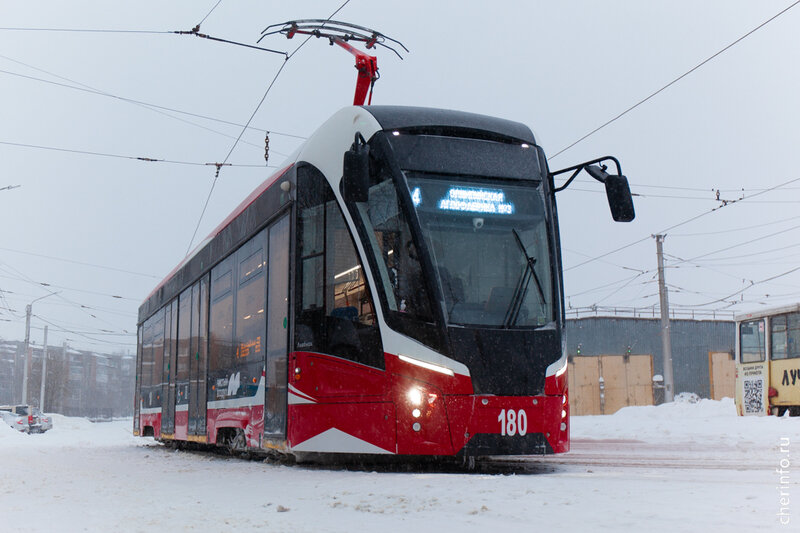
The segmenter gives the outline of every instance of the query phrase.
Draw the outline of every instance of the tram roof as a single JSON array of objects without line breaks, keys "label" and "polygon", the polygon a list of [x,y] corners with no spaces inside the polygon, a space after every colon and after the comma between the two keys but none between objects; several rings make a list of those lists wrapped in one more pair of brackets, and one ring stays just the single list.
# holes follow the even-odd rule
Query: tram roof
[{"label": "tram roof", "polygon": [[[468,131],[535,144],[535,138],[530,128],[519,122],[468,112],[433,108],[385,105],[360,106],[370,114],[384,131],[417,129],[422,131],[451,130]],[[139,322],[155,311],[146,304],[202,250],[236,218],[289,169],[303,150],[302,146],[286,160],[286,166],[274,173],[261,184],[202,241],[158,284],[144,300],[139,310]],[[320,132],[327,129],[327,121],[306,141],[307,143]],[[354,106],[344,109],[339,113],[359,109]]]},{"label": "tram roof", "polygon": [[384,130],[396,130],[413,128],[428,129],[442,128],[453,129],[461,129],[486,132],[535,144],[535,138],[529,127],[519,122],[478,114],[460,111],[432,108],[400,106],[390,106],[363,106],[367,111],[375,118]]},{"label": "tram roof", "polygon": [[755,318],[762,318],[767,316],[771,316],[800,311],[800,303],[792,304],[769,308],[736,315],[734,317],[735,322],[738,322]]}]

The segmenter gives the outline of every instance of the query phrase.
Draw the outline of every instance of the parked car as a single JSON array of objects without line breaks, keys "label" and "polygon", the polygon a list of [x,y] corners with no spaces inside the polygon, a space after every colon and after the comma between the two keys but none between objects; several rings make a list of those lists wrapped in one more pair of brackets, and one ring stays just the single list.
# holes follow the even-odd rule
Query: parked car
[{"label": "parked car", "polygon": [[17,430],[25,433],[29,433],[29,425],[27,419],[27,417],[19,415],[9,411],[0,409],[0,416],[8,425]]},{"label": "parked car", "polygon": [[[12,426],[21,431],[28,433],[41,433],[47,430],[42,428],[42,424],[37,409],[28,405],[15,405],[11,406],[0,406],[0,412],[13,414],[23,419],[21,423],[15,419]],[[49,421],[49,425],[48,430],[52,425],[52,421]],[[4,415],[4,420],[7,418]]]},{"label": "parked car", "polygon": [[41,428],[41,432],[43,433],[53,428],[53,421],[52,417],[48,416],[37,409],[39,408],[34,408],[32,413],[38,417],[40,422]]}]

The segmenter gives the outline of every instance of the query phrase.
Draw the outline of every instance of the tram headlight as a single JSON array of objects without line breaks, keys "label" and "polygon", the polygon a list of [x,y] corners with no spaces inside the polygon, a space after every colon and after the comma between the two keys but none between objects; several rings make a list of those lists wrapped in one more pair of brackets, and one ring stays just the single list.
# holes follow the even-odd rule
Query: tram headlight
[{"label": "tram headlight", "polygon": [[422,391],[416,387],[409,390],[407,396],[410,403],[415,406],[420,406],[422,403]]},{"label": "tram headlight", "polygon": [[415,407],[419,407],[423,406],[423,402],[427,401],[428,406],[433,406],[438,398],[438,394],[424,391],[422,388],[414,387],[407,392],[407,398],[410,404]]}]

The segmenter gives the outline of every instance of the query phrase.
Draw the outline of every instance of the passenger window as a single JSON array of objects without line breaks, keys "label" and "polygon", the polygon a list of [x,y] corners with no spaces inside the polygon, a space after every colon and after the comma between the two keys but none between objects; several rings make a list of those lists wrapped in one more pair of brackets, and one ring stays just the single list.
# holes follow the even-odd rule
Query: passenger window
[{"label": "passenger window", "polygon": [[266,232],[262,231],[245,244],[237,251],[238,277],[239,281],[235,305],[236,350],[235,355],[239,385],[239,395],[250,396],[255,394],[263,371],[265,347],[266,320],[265,316],[266,298],[266,262],[264,250],[266,239]]},{"label": "passenger window", "polygon": [[209,380],[211,384],[210,399],[216,399],[227,396],[227,382],[223,383],[228,377],[228,370],[233,367],[233,304],[232,277],[233,255],[212,269],[211,275],[211,301],[209,323],[210,340],[209,345]]},{"label": "passenger window", "polygon": [[771,344],[770,351],[772,360],[778,360],[794,358],[800,358],[800,313],[793,313],[791,314],[772,317],[770,321],[770,328]]},{"label": "passenger window", "polygon": [[787,359],[787,317],[785,316],[776,316],[771,319],[771,359],[774,360]]},{"label": "passenger window", "polygon": [[211,275],[211,288],[209,378],[211,385],[210,395],[215,399],[235,397],[252,396],[256,393],[264,366],[266,318],[266,269],[267,261],[265,253],[266,232],[262,231],[243,245],[233,254],[213,269]]},{"label": "passenger window", "polygon": [[[179,301],[177,339],[178,346],[177,351],[177,359],[176,378],[178,383],[188,383],[189,377],[189,363],[190,351],[191,318],[190,314],[191,302],[191,289],[186,289],[180,294]],[[178,403],[184,403],[189,398],[184,398],[185,394],[180,394],[181,390],[179,393]]]},{"label": "passenger window", "polygon": [[361,261],[340,208],[327,182],[319,171],[307,164],[298,168],[298,252],[300,256],[297,279],[299,283],[296,328],[296,346],[298,350],[326,353],[378,368],[384,368],[385,363],[371,295]]},{"label": "passenger window", "polygon": [[372,177],[378,181],[369,188],[369,202],[358,205],[362,220],[366,226],[369,243],[375,256],[381,259],[376,265],[383,280],[384,295],[388,309],[429,322],[434,320],[422,272],[419,255],[416,249],[408,222],[401,207],[397,192],[387,170],[381,170]]},{"label": "passenger window", "polygon": [[751,363],[765,361],[765,328],[763,319],[755,320],[740,323],[740,341],[741,363]]}]

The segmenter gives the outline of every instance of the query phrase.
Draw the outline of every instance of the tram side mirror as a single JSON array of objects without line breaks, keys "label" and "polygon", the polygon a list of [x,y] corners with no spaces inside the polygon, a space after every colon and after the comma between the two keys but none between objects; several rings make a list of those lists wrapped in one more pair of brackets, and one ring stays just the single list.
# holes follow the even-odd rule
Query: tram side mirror
[{"label": "tram side mirror", "polygon": [[342,193],[346,202],[367,202],[369,198],[369,147],[364,140],[360,133],[357,133],[355,141],[350,150],[344,152],[342,188]]},{"label": "tram side mirror", "polygon": [[631,222],[635,217],[635,211],[628,181],[625,176],[610,175],[606,178],[605,187],[610,209],[612,214],[613,220],[619,222]]},{"label": "tram side mirror", "polygon": [[604,183],[607,197],[613,220],[619,222],[631,222],[635,217],[635,211],[627,177],[620,175],[611,175],[606,173],[603,167],[595,165],[591,165],[584,168],[595,179]]}]

